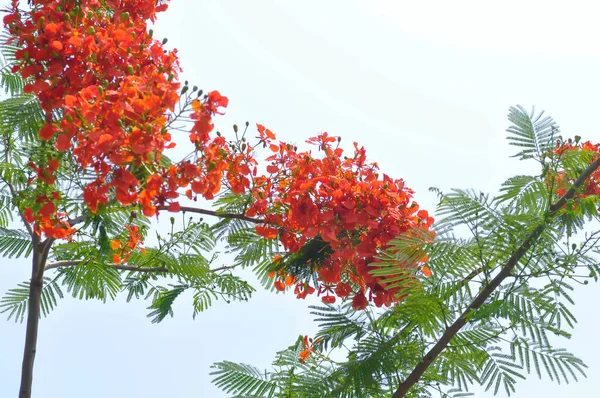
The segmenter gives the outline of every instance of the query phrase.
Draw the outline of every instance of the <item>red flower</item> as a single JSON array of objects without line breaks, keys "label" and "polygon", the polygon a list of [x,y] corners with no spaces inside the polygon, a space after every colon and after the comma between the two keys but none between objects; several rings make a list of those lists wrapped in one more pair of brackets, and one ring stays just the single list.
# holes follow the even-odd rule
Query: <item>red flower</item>
[{"label": "red flower", "polygon": [[338,297],[345,298],[352,292],[352,290],[351,286],[347,283],[339,282],[336,287],[335,292]]},{"label": "red flower", "polygon": [[274,282],[274,287],[279,291],[284,291],[286,286],[284,282],[279,280]]},{"label": "red flower", "polygon": [[353,297],[352,302],[352,308],[355,310],[362,310],[366,308],[367,304],[367,300],[363,293],[359,292]]},{"label": "red flower", "polygon": [[296,284],[294,291],[298,299],[305,299],[308,295],[313,294],[316,290],[315,288],[309,285],[305,282],[301,283]]},{"label": "red flower", "polygon": [[278,235],[278,230],[275,228],[259,225],[258,224],[255,228],[257,234],[267,239],[273,239],[277,237]]},{"label": "red flower", "polygon": [[179,203],[177,202],[173,202],[169,204],[168,211],[173,212],[179,212],[181,209],[181,207]]},{"label": "red flower", "polygon": [[39,131],[40,138],[44,140],[50,140],[54,135],[56,131],[56,129],[50,124],[46,123]]},{"label": "red flower", "polygon": [[34,218],[32,209],[28,207],[29,208],[25,208],[23,215],[24,218],[26,222],[31,223],[35,222],[34,221]]}]

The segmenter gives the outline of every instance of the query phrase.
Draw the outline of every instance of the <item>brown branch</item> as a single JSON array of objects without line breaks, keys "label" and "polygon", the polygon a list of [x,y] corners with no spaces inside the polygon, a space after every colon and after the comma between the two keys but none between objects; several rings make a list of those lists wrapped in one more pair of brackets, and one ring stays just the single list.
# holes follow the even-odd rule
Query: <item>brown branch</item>
[{"label": "brown branch", "polygon": [[[187,212],[208,215],[221,218],[230,219],[237,219],[257,224],[265,223],[265,221],[261,219],[258,219],[246,216],[242,214],[232,213],[225,213],[209,210],[199,208],[182,206],[180,208],[180,212]],[[158,206],[156,210],[168,210],[168,206]]]},{"label": "brown branch", "polygon": [[[140,272],[170,272],[166,267],[161,267],[147,268],[136,266],[131,266],[120,264],[108,264],[108,266],[112,267],[119,270],[135,271]],[[45,270],[61,268],[77,266],[85,262],[84,260],[62,260],[47,264],[44,269]],[[226,265],[228,266],[223,266],[212,269],[209,270],[212,272],[216,272],[231,269],[238,267],[238,265]]]},{"label": "brown branch", "polygon": [[238,267],[238,265],[229,265],[227,266],[223,266],[212,269],[210,269],[210,271],[215,272],[231,269]]},{"label": "brown branch", "polygon": [[87,221],[88,217],[88,215],[83,215],[69,219],[66,220],[67,223],[71,226]]},{"label": "brown branch", "polygon": [[[205,209],[183,206],[181,206],[179,212],[187,212],[208,215],[221,218],[230,219],[237,219],[257,224],[259,224],[266,222],[262,219],[258,219],[246,216],[242,214],[232,213],[223,213],[215,211]],[[77,217],[66,220],[69,224],[71,226],[84,222],[90,217],[87,215],[82,215]],[[157,209],[158,210],[168,211],[169,207],[167,206],[158,206]]]},{"label": "brown branch", "polygon": [[464,278],[463,277],[462,284],[463,286],[467,284],[474,278],[482,272],[483,272],[485,268],[486,267],[482,266],[474,270],[470,273]]},{"label": "brown branch", "polygon": [[41,305],[41,294],[43,287],[43,281],[44,265],[46,262],[49,251],[54,240],[50,238],[43,242],[39,242],[39,236],[33,234],[32,239],[33,247],[32,270],[29,291],[28,301],[26,333],[21,372],[21,377],[19,393],[19,398],[30,398],[31,394],[33,379],[33,369],[37,348],[37,342]]},{"label": "brown branch", "polygon": [[600,156],[583,172],[568,191],[554,204],[550,206],[545,222],[541,224],[532,231],[518,248],[514,251],[509,259],[502,267],[499,273],[491,281],[486,287],[482,289],[467,308],[452,325],[447,328],[437,342],[417,365],[405,380],[400,385],[391,398],[404,398],[408,392],[419,380],[428,368],[433,362],[443,351],[448,345],[452,338],[459,332],[461,328],[467,324],[469,318],[475,311],[481,307],[499,285],[510,275],[520,260],[528,251],[543,232],[547,226],[546,221],[557,213],[565,204],[569,200],[573,198],[578,188],[580,188],[588,177],[600,167]]},{"label": "brown branch", "polygon": [[[131,271],[142,272],[155,272],[162,273],[170,271],[165,267],[159,267],[147,268],[136,266],[132,266],[120,264],[108,264],[108,266],[119,270]],[[76,266],[85,262],[82,260],[63,260],[47,264],[44,269],[46,270]]]}]

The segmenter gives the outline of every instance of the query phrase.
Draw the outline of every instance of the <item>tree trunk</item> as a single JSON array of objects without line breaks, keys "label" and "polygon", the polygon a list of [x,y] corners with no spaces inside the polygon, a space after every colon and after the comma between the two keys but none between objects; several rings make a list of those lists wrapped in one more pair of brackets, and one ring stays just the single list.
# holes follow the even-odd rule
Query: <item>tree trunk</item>
[{"label": "tree trunk", "polygon": [[30,284],[30,289],[28,303],[28,310],[25,343],[22,366],[21,383],[19,393],[19,398],[30,398],[32,393],[33,369],[36,351],[38,330],[40,315],[40,310],[41,296],[43,285],[43,273],[50,242],[38,243],[34,241],[34,246],[32,264],[32,270]]}]

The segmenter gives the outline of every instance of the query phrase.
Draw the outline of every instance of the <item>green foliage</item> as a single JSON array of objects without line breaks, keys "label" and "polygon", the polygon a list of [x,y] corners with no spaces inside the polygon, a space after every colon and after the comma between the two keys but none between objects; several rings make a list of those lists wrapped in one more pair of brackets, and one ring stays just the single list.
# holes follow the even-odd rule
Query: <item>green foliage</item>
[{"label": "green foliage", "polygon": [[258,369],[249,365],[235,363],[227,361],[223,361],[213,365],[214,371],[210,374],[215,376],[213,382],[227,393],[234,393],[239,397],[246,396],[270,398],[268,397],[275,397],[275,392],[278,384],[268,381],[266,375],[261,373]]},{"label": "green foliage", "polygon": [[152,310],[147,316],[152,318],[152,323],[157,323],[163,320],[168,315],[173,315],[172,306],[176,298],[188,288],[188,286],[182,285],[171,285],[171,290],[164,287],[156,288],[157,292],[155,296],[152,305],[148,308]]},{"label": "green foliage", "polygon": [[0,256],[9,258],[30,257],[32,250],[32,244],[30,235],[22,230],[0,228]]},{"label": "green foliage", "polygon": [[[274,290],[272,282],[268,275],[273,269],[272,258],[280,252],[279,243],[275,240],[267,240],[259,236],[254,229],[255,224],[248,221],[232,218],[224,218],[211,227],[217,239],[223,239],[226,243],[226,254],[236,254],[231,264],[232,268],[243,268],[252,267],[254,272],[262,286],[270,290]],[[216,202],[218,212],[223,213],[244,214],[246,209],[251,204],[251,198],[246,195],[235,195],[230,193],[221,195]]]},{"label": "green foliage", "polygon": [[342,347],[345,340],[349,338],[354,338],[357,342],[362,338],[365,333],[364,326],[368,319],[365,313],[352,310],[347,304],[343,309],[330,306],[313,306],[311,314],[318,316],[314,321],[318,323],[319,331],[316,337],[322,340],[323,349],[327,350],[329,347],[334,348],[338,348]]},{"label": "green foliage", "polygon": [[3,44],[0,47],[0,87],[4,88],[6,94],[13,96],[22,92],[25,82],[19,75],[12,72],[12,68],[16,60],[15,54],[20,48],[9,43],[11,42],[11,37],[6,33],[0,34],[0,40]]},{"label": "green foliage", "polygon": [[[554,153],[559,131],[553,119],[514,106],[509,112],[509,143],[519,148],[517,158],[537,160],[542,173],[532,176],[522,175],[510,178],[502,185],[497,196],[469,190],[454,190],[445,194],[436,190],[440,198],[437,210],[436,237],[417,231],[409,231],[396,238],[372,265],[372,274],[382,278],[388,287],[398,288],[404,297],[399,304],[386,310],[368,308],[360,313],[347,307],[313,306],[319,328],[315,338],[314,351],[305,363],[299,362],[298,355],[303,347],[301,340],[276,356],[272,370],[264,373],[252,368],[261,382],[275,384],[273,396],[306,397],[332,396],[341,397],[389,397],[455,321],[463,318],[467,323],[448,342],[447,346],[423,374],[407,396],[463,397],[473,395],[469,390],[472,385],[480,385],[496,394],[503,392],[508,395],[515,392],[518,381],[532,373],[555,382],[567,383],[584,374],[585,364],[572,354],[554,345],[562,338],[568,338],[576,322],[571,309],[573,284],[598,278],[600,230],[583,233],[588,220],[598,221],[598,198],[573,200],[557,213],[550,212],[550,205],[558,200],[556,178],[559,172],[575,180],[591,160],[590,154],[569,153],[565,156]],[[471,307],[481,291],[485,289],[534,230],[539,232],[512,270],[482,305]],[[236,364],[226,363],[227,384],[216,378],[216,384],[232,394],[243,395],[250,392],[255,379],[234,372]],[[426,256],[433,276],[426,278],[398,264],[412,264]]]},{"label": "green foliage", "polygon": [[[8,313],[8,321],[12,318],[17,322],[23,322],[27,311],[29,299],[29,282],[22,282],[17,287],[8,291],[4,297],[0,301],[0,313]],[[41,315],[46,316],[55,308],[59,299],[63,298],[63,293],[60,287],[55,280],[45,277],[41,295]]]},{"label": "green foliage", "polygon": [[[107,212],[86,225],[93,237],[89,240],[60,243],[53,246],[48,265],[56,264],[56,275],[50,288],[45,286],[42,305],[44,314],[49,312],[63,295],[60,286],[66,287],[66,291],[76,298],[83,299],[113,300],[123,291],[128,301],[134,298],[151,300],[148,316],[155,322],[159,322],[172,313],[172,306],[176,298],[187,290],[193,294],[193,316],[211,306],[215,300],[222,299],[227,301],[247,301],[255,290],[247,282],[231,274],[229,266],[217,271],[210,268],[215,258],[216,238],[211,227],[201,222],[190,222],[182,230],[170,233],[165,237],[158,235],[158,245],[154,248],[146,248],[145,252],[137,251],[132,253],[124,267],[112,263],[111,239],[119,237],[111,234],[123,232],[115,226],[123,212]],[[31,242],[29,235],[21,231],[0,229],[0,252],[6,256],[30,256]],[[21,320],[26,308],[29,286],[22,284],[8,293],[1,303],[2,312],[9,312],[9,317]],[[139,225],[146,226],[141,219]]]},{"label": "green foliage", "polygon": [[512,125],[506,130],[511,134],[508,138],[510,145],[518,146],[522,150],[514,156],[523,160],[532,158],[539,160],[550,150],[554,148],[557,139],[560,139],[559,130],[552,118],[548,116],[544,117],[544,112],[536,114],[534,109],[528,113],[521,105],[510,108],[508,118]]},{"label": "green foliage", "polygon": [[20,137],[24,138],[29,141],[33,141],[38,136],[38,132],[45,122],[45,116],[39,105],[37,98],[31,94],[17,94],[0,102],[0,120],[2,123],[2,130],[7,131],[18,132]]},{"label": "green foliage", "polygon": [[121,289],[121,279],[118,271],[114,268],[100,262],[90,260],[73,267],[66,267],[59,270],[59,278],[67,288],[67,292],[71,293],[75,298],[84,299],[98,299],[104,302],[108,299],[114,299]]},{"label": "green foliage", "polygon": [[[379,255],[371,270],[390,289],[398,289],[402,298],[398,305],[385,309],[370,308],[358,313],[348,305],[311,307],[319,329],[311,342],[310,357],[304,362],[298,356],[307,350],[302,335],[294,344],[277,354],[268,372],[249,365],[223,361],[213,365],[214,384],[235,397],[389,397],[456,320],[465,320],[466,325],[448,341],[447,347],[428,368],[408,395],[412,397],[466,397],[472,384],[509,395],[515,391],[518,380],[531,373],[565,384],[584,374],[585,363],[553,343],[569,335],[576,322],[571,309],[573,284],[599,277],[600,230],[580,234],[590,220],[598,221],[598,197],[571,200],[556,214],[549,209],[558,198],[556,189],[568,189],[558,176],[573,180],[588,166],[593,154],[578,150],[559,155],[553,151],[561,135],[553,119],[518,106],[509,109],[509,144],[519,148],[515,158],[536,160],[541,167],[539,175],[509,177],[496,196],[467,189],[441,193],[437,212],[436,235],[410,230],[395,239]],[[316,276],[310,265],[318,263],[330,253],[330,247],[317,236],[296,253],[283,253],[276,240],[266,240],[257,235],[253,221],[228,215],[244,215],[253,197],[226,193],[215,202],[220,221],[212,225],[190,218],[178,232],[173,229],[165,236],[156,233],[156,245],[130,254],[122,265],[113,263],[112,239],[127,241],[123,225],[138,225],[142,238],[147,238],[150,222],[135,209],[118,205],[113,198],[93,215],[82,202],[82,188],[94,170],[77,168],[70,154],[61,154],[61,165],[57,175],[63,196],[59,208],[79,224],[78,240],[52,245],[45,274],[53,272],[53,278],[44,277],[41,300],[41,316],[49,314],[66,292],[79,299],[113,300],[122,292],[128,301],[134,298],[150,300],[148,316],[154,324],[172,315],[175,300],[189,293],[194,317],[217,301],[246,301],[255,289],[231,272],[235,269],[252,268],[263,286],[273,289],[268,273],[282,267],[301,278]],[[26,163],[59,156],[52,144],[39,140],[38,131],[47,119],[35,96],[21,92],[26,82],[11,72],[16,47],[4,43],[0,68],[0,84],[7,95],[0,102],[0,181],[0,257],[30,258],[33,248],[31,235],[11,225],[31,190],[43,190],[43,186],[28,187],[31,172]],[[29,283],[23,282],[0,299],[0,312],[23,322],[29,301]],[[533,231],[540,231],[514,268],[482,305],[472,305]],[[417,263],[427,256],[432,276],[425,279],[417,270],[398,265]],[[234,259],[226,265],[215,265],[219,242]],[[131,170],[143,181],[145,169]],[[272,263],[276,254],[282,254],[282,262]]]}]

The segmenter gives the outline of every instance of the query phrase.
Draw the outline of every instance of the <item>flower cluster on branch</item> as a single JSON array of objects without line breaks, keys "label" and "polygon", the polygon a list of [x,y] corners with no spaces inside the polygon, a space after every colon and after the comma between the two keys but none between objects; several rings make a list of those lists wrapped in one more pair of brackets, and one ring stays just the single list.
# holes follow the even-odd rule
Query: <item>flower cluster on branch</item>
[{"label": "flower cluster on branch", "polygon": [[[581,142],[578,136],[576,139],[563,142],[559,140],[556,147],[551,155],[561,158],[562,163],[568,160],[571,155],[583,155],[584,165],[587,166],[597,159],[600,154],[600,144],[593,144],[589,141]],[[567,191],[573,184],[579,175],[576,173],[580,170],[575,169],[569,172],[563,171],[559,171],[554,177],[552,182],[554,190],[559,197],[564,196]],[[587,180],[581,191],[577,193],[573,199],[576,201],[589,197],[600,197],[600,170],[595,170]]]},{"label": "flower cluster on branch", "polygon": [[[57,211],[65,198],[55,175],[66,158],[86,176],[80,194],[91,213],[100,213],[113,204],[137,209],[146,217],[155,216],[159,210],[181,211],[180,198],[195,200],[199,197],[209,200],[224,192],[251,197],[252,203],[242,216],[264,221],[256,224],[256,232],[266,239],[279,239],[286,251],[284,257],[273,259],[273,276],[276,289],[283,290],[292,285],[299,299],[316,292],[326,304],[351,297],[354,309],[364,309],[369,300],[380,306],[395,303],[401,294],[371,274],[379,251],[387,248],[392,239],[414,229],[428,231],[434,220],[412,200],[412,191],[406,187],[403,180],[380,175],[377,164],[368,162],[364,148],[355,143],[353,153],[346,157],[339,146],[340,138],[323,133],[307,141],[316,151],[300,151],[294,145],[278,140],[270,130],[259,124],[255,144],[239,139],[230,142],[220,134],[213,134],[213,117],[228,105],[228,98],[215,91],[192,98],[177,79],[181,71],[176,51],[165,50],[162,43],[153,38],[147,24],[168,6],[161,0],[33,0],[30,10],[20,10],[18,0],[13,0],[11,12],[3,18],[17,50],[14,71],[28,81],[24,91],[37,96],[47,118],[38,136],[50,149],[29,163],[34,175],[28,182],[29,192],[20,205],[26,222],[31,223],[36,233],[59,239],[70,238],[76,231],[68,222],[67,215]],[[189,107],[190,128],[187,133],[194,153],[180,161],[166,165],[163,161],[164,151],[175,146],[170,130],[176,107],[183,99]],[[136,226],[126,226],[129,241],[112,240],[114,263],[124,262],[142,243]],[[413,263],[397,265],[411,271],[421,270],[428,275],[424,257]],[[261,175],[255,155],[258,150],[271,151]]]},{"label": "flower cluster on branch", "polygon": [[[389,288],[369,271],[375,269],[377,252],[385,248],[392,239],[408,231],[416,229],[428,230],[434,220],[412,200],[413,192],[406,187],[403,180],[391,178],[384,173],[380,179],[377,163],[368,163],[365,149],[355,142],[352,156],[344,156],[344,151],[339,146],[341,139],[324,133],[307,141],[316,148],[317,156],[310,151],[299,152],[295,146],[276,140],[275,134],[263,126],[258,124],[260,142],[274,153],[267,158],[267,175],[255,179],[252,194],[255,200],[246,213],[251,216],[259,215],[266,220],[266,226],[256,226],[257,232],[266,238],[279,238],[286,250],[291,253],[299,252],[309,242],[321,241],[314,251],[326,252],[326,256],[315,255],[303,261],[318,274],[318,286],[311,286],[309,277],[301,279],[285,266],[285,258],[275,258],[275,266],[281,262],[275,285],[278,290],[283,290],[285,286],[295,284],[295,292],[299,299],[317,291],[324,303],[334,303],[337,297],[344,299],[351,296],[354,309],[363,309],[367,304],[367,298],[378,306],[389,305],[398,299],[398,289]],[[417,263],[398,265],[416,268],[421,266]]]}]

